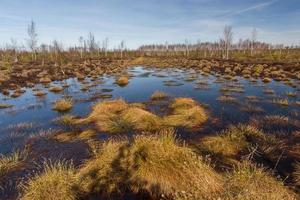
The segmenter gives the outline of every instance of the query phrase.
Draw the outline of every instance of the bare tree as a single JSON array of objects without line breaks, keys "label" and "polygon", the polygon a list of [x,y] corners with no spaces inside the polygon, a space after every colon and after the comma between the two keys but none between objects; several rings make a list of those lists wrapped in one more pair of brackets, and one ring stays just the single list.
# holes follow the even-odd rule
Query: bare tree
[{"label": "bare tree", "polygon": [[84,39],[81,35],[79,38],[80,50],[80,54],[81,60],[83,58],[83,54],[84,44]]},{"label": "bare tree", "polygon": [[45,44],[41,44],[40,47],[42,54],[42,65],[43,67],[45,63],[45,59],[46,55],[48,46]]},{"label": "bare tree", "polygon": [[92,52],[96,50],[97,49],[97,45],[94,34],[91,32],[89,32],[87,42],[88,48],[90,52]]},{"label": "bare tree", "polygon": [[11,38],[10,47],[10,48],[12,51],[14,56],[13,60],[15,61],[13,62],[18,62],[18,47],[17,40],[13,38]]},{"label": "bare tree", "polygon": [[185,44],[186,56],[189,56],[189,43],[188,39],[185,39]]},{"label": "bare tree", "polygon": [[125,42],[123,39],[120,44],[120,47],[121,59],[123,59],[123,51],[125,48]]},{"label": "bare tree", "polygon": [[37,40],[37,35],[38,37],[36,30],[36,25],[34,21],[31,21],[31,22],[28,27],[27,31],[29,38],[27,40],[28,45],[30,49],[32,52],[32,59],[36,60],[36,56]]},{"label": "bare tree", "polygon": [[107,57],[108,47],[109,43],[109,39],[108,38],[105,38],[104,42],[103,40],[103,48],[105,52],[105,57]]},{"label": "bare tree", "polygon": [[253,28],[251,36],[251,57],[253,54],[255,49],[255,45],[257,37],[257,32],[256,28]]},{"label": "bare tree", "polygon": [[229,59],[229,53],[231,46],[233,38],[232,26],[231,28],[231,26],[227,26],[227,24],[224,28],[223,35],[224,33],[224,39],[225,51],[226,59]]},{"label": "bare tree", "polygon": [[60,54],[61,54],[63,48],[61,43],[60,43],[56,40],[55,39],[52,43],[52,50],[54,53],[55,59],[55,63],[56,67],[58,65],[57,62],[60,58]]}]

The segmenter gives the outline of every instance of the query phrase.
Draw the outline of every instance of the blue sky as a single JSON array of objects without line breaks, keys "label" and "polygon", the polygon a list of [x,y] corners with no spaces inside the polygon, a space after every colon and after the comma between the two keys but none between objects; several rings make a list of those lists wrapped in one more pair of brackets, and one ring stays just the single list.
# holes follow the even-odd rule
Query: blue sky
[{"label": "blue sky", "polygon": [[112,48],[118,45],[121,40],[125,40],[127,48],[135,48],[142,44],[159,43],[174,43],[183,42],[186,38],[192,42],[199,40],[204,41],[216,41],[222,36],[222,28],[226,25],[232,25],[235,39],[250,37],[252,28],[256,27],[258,31],[258,40],[274,43],[295,44],[300,45],[300,0],[80,0],[0,0],[0,44],[7,42],[12,38],[17,39],[18,43],[25,43],[27,26],[32,18],[37,25],[39,43],[43,42],[47,43],[56,39],[67,45],[77,43],[80,36],[86,37],[90,30],[96,36],[96,40],[100,41],[108,37]]}]

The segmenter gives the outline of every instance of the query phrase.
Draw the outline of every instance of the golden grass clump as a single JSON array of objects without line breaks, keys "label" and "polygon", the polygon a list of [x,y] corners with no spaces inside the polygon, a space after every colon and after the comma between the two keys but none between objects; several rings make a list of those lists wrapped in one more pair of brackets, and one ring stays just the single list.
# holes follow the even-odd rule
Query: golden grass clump
[{"label": "golden grass clump", "polygon": [[161,125],[161,119],[157,116],[145,110],[139,106],[135,106],[134,104],[128,104],[122,100],[115,100],[111,101],[100,102],[93,107],[93,112],[85,119],[82,121],[89,123],[94,122],[98,130],[111,133],[125,133],[135,131],[155,131],[160,129]]},{"label": "golden grass clump", "polygon": [[249,125],[238,125],[236,126],[232,126],[227,129],[216,136],[210,136],[203,138],[198,147],[199,150],[206,155],[212,155],[213,159],[227,166],[231,167],[236,165],[242,157],[251,155],[255,152],[259,152],[259,156],[253,155],[255,160],[257,157],[258,159],[263,158],[274,164],[282,157],[282,151],[284,147],[283,143],[274,136],[264,134],[261,130]]},{"label": "golden grass clump", "polygon": [[273,98],[272,103],[275,104],[282,106],[289,106],[289,100],[287,99],[274,99]]},{"label": "golden grass clump", "polygon": [[290,97],[297,97],[297,92],[290,92],[292,91],[286,93],[286,95]]},{"label": "golden grass clump", "polygon": [[290,132],[294,130],[299,130],[300,126],[300,124],[298,120],[292,119],[286,116],[280,115],[268,115],[264,117],[254,118],[253,117],[250,121],[251,125],[252,125],[265,131],[266,132]]},{"label": "golden grass clump", "polygon": [[119,77],[116,81],[116,83],[120,86],[126,86],[129,82],[129,81],[128,77],[124,76]]},{"label": "golden grass clump", "polygon": [[122,112],[121,118],[122,118],[126,121],[127,121],[131,124],[132,124],[133,129],[137,131],[154,131],[159,130],[162,124],[161,125],[161,121],[160,117],[156,116],[156,115],[149,112],[140,108],[136,107],[129,107],[123,114]]},{"label": "golden grass clump", "polygon": [[152,98],[150,99],[154,101],[157,100],[163,100],[167,98],[169,96],[167,94],[161,91],[157,91],[153,93],[150,98]]},{"label": "golden grass clump", "polygon": [[36,91],[34,94],[35,96],[40,97],[44,96],[48,93],[41,91]]},{"label": "golden grass clump", "polygon": [[5,172],[7,172],[15,167],[16,167],[25,159],[27,155],[26,152],[22,152],[16,151],[18,152],[15,152],[10,155],[5,156],[3,155],[0,156],[0,177],[1,177],[7,173]]},{"label": "golden grass clump", "polygon": [[262,81],[265,83],[268,83],[272,81],[273,80],[267,77],[265,77],[265,79],[264,77]]},{"label": "golden grass clump", "polygon": [[295,182],[299,187],[300,185],[300,163],[296,163],[295,168],[295,172],[293,174]]},{"label": "golden grass clump", "polygon": [[68,114],[66,114],[57,119],[57,122],[62,125],[65,126],[71,126],[75,124],[76,124],[76,117],[72,115]]},{"label": "golden grass clump", "polygon": [[69,110],[71,109],[73,105],[72,100],[67,98],[65,98],[57,100],[54,104],[53,109],[60,112],[64,112]]},{"label": "golden grass clump", "polygon": [[153,199],[158,198],[162,195],[169,197],[177,196],[181,193],[189,194],[192,199],[202,199],[211,198],[217,194],[222,188],[222,181],[220,177],[209,165],[204,162],[190,149],[184,146],[181,146],[174,136],[173,131],[169,130],[156,135],[144,135],[134,136],[132,143],[125,140],[118,141],[112,140],[104,143],[93,160],[89,161],[79,172],[80,182],[80,188],[87,194],[98,194],[103,197],[120,196],[126,192],[137,194],[141,193],[150,195]]},{"label": "golden grass clump", "polygon": [[171,110],[172,110],[170,115],[164,117],[164,122],[166,126],[179,127],[183,127],[189,129],[193,129],[198,127],[204,123],[208,118],[207,114],[203,108],[199,105],[198,106],[197,102],[190,98],[176,98],[170,106]]},{"label": "golden grass clump", "polygon": [[0,109],[4,109],[13,107],[13,105],[7,104],[0,104]]},{"label": "golden grass clump", "polygon": [[227,178],[225,188],[226,193],[223,193],[224,197],[220,199],[237,200],[264,200],[268,199],[285,200],[295,200],[296,196],[294,193],[284,186],[282,181],[276,179],[263,169],[257,167],[257,166],[253,165],[248,162],[242,162],[237,168],[233,170],[233,172],[227,174]]},{"label": "golden grass clump", "polygon": [[29,179],[29,180],[26,184],[22,185],[23,192],[21,200],[31,200],[35,199],[39,200],[43,199],[44,200],[73,200],[77,199],[77,195],[74,189],[76,182],[76,178],[75,171],[72,165],[64,162],[59,162],[57,163],[45,163],[44,168],[44,172],[33,177]]},{"label": "golden grass clump", "polygon": [[234,157],[238,156],[238,154],[248,150],[248,147],[250,147],[251,143],[253,140],[257,140],[261,138],[263,138],[263,133],[261,132],[257,129],[251,126],[245,125],[239,125],[235,126],[232,126],[227,129],[216,136],[209,136],[204,138],[199,146],[203,151],[214,155],[225,157]]},{"label": "golden grass clump", "polygon": [[54,86],[50,88],[49,91],[56,93],[61,92],[63,89],[63,87],[59,86]]}]

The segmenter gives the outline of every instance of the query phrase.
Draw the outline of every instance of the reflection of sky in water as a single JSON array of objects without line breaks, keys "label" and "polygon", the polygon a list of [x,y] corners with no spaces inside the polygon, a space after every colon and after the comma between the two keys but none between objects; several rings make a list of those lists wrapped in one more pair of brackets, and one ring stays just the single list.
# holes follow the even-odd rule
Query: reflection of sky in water
[{"label": "reflection of sky in water", "polygon": [[[33,127],[24,132],[23,136],[36,133],[41,129],[60,128],[52,121],[62,114],[52,111],[52,105],[55,100],[60,98],[64,95],[70,95],[76,103],[70,112],[75,115],[86,116],[91,110],[91,106],[98,100],[92,101],[86,100],[95,93],[101,93],[101,89],[105,88],[114,89],[110,93],[115,98],[122,98],[127,101],[132,102],[143,102],[148,101],[153,92],[159,90],[163,91],[174,97],[176,96],[191,97],[202,103],[209,105],[209,112],[225,124],[232,123],[246,122],[253,114],[242,112],[240,110],[241,104],[245,103],[246,96],[253,95],[260,97],[263,101],[256,104],[267,112],[259,115],[274,114],[279,114],[294,117],[289,114],[292,109],[300,112],[299,107],[295,106],[284,107],[272,104],[265,101],[270,97],[262,92],[266,88],[270,88],[274,90],[277,97],[288,98],[291,102],[295,102],[298,98],[285,96],[287,91],[297,92],[296,89],[275,81],[265,85],[260,81],[257,83],[251,83],[243,78],[239,78],[239,83],[244,86],[245,93],[232,93],[235,97],[239,99],[240,105],[221,103],[216,100],[221,94],[218,89],[229,83],[213,83],[217,79],[212,76],[203,76],[199,75],[196,81],[188,82],[184,80],[190,74],[191,70],[184,71],[176,69],[157,69],[137,67],[128,71],[135,76],[130,79],[130,83],[125,87],[120,87],[114,84],[114,77],[102,77],[104,83],[91,88],[86,93],[80,90],[82,84],[75,79],[70,79],[60,82],[55,82],[51,85],[68,83],[70,86],[60,93],[54,93],[47,91],[46,97],[37,97],[33,95],[32,89],[27,89],[25,94],[18,98],[5,99],[5,96],[0,96],[2,103],[15,105],[13,108],[5,109],[0,110],[0,145],[2,140],[5,140],[12,131],[8,127],[9,125],[27,122],[33,122]],[[197,80],[205,80],[209,83],[207,90],[193,88]],[[174,80],[184,85],[178,86],[166,86],[163,81]],[[166,77],[158,77],[157,74],[162,75],[166,75]],[[44,88],[41,84],[36,88]]]}]

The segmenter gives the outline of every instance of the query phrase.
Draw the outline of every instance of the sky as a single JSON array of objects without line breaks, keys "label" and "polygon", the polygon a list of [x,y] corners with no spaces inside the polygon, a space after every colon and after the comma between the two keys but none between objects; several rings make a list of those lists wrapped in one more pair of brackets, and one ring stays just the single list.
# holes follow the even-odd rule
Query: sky
[{"label": "sky", "polygon": [[161,44],[166,42],[171,43],[183,43],[187,38],[190,42],[203,41],[217,41],[222,35],[222,30],[226,24],[232,26],[234,33],[233,37],[236,42],[241,38],[245,39],[251,37],[251,32],[254,26],[257,30],[257,40],[275,44],[280,43],[288,45],[295,44],[300,46],[300,0],[47,0],[0,0],[0,45],[7,43],[13,38],[20,44],[26,45],[27,31],[28,25],[32,19],[36,23],[39,43],[49,43],[54,40],[58,40],[66,45],[79,44],[78,40],[80,36],[86,37],[91,31],[99,42],[109,37],[109,48],[116,48],[124,39],[127,48],[136,48],[143,44]]}]

